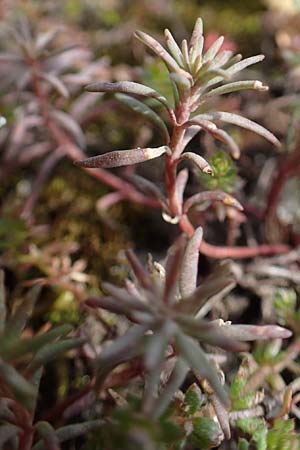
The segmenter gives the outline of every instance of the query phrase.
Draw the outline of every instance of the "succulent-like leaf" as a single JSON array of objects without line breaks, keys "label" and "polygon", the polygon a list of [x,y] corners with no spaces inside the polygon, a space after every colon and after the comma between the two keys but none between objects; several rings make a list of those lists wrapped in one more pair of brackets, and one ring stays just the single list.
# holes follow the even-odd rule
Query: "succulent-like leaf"
[{"label": "succulent-like leaf", "polygon": [[125,94],[116,94],[116,98],[130,108],[152,122],[161,132],[166,144],[168,144],[170,140],[169,133],[164,121],[160,118],[158,114],[145,104],[136,99]]},{"label": "succulent-like leaf", "polygon": [[96,92],[119,93],[129,94],[141,96],[148,98],[153,98],[165,106],[170,113],[171,109],[166,98],[159,93],[153,89],[147,86],[134,82],[124,81],[111,83],[103,82],[95,83],[87,86],[86,90],[90,92]]},{"label": "succulent-like leaf", "polygon": [[285,328],[275,325],[266,325],[262,326],[248,325],[240,325],[224,323],[220,322],[220,327],[222,332],[227,336],[233,339],[244,341],[262,340],[281,339],[285,339],[291,337],[292,333],[291,331]]},{"label": "succulent-like leaf", "polygon": [[86,339],[83,337],[79,337],[75,338],[72,338],[45,345],[44,347],[40,349],[34,357],[27,369],[31,371],[31,372],[37,370],[42,366],[56,358],[62,354],[70,350],[80,347],[85,343]]},{"label": "succulent-like leaf", "polygon": [[225,112],[213,112],[208,114],[202,114],[193,119],[197,118],[211,120],[218,120],[236,125],[254,132],[259,135],[260,135],[269,141],[273,144],[277,146],[281,145],[277,138],[270,132],[265,128],[258,124],[246,118],[236,114]]},{"label": "succulent-like leaf", "polygon": [[211,90],[206,94],[202,96],[202,100],[218,95],[222,95],[238,91],[243,90],[251,89],[261,91],[267,91],[269,88],[260,81],[256,80],[248,80],[246,81],[240,81],[229,83]]},{"label": "succulent-like leaf", "polygon": [[35,429],[42,439],[47,450],[61,450],[60,442],[57,435],[56,434],[54,429],[48,422],[44,421],[40,421],[35,424]]},{"label": "succulent-like leaf", "polygon": [[36,392],[34,386],[30,383],[11,366],[0,359],[0,380],[5,383],[14,396],[18,401],[25,406],[30,408],[35,398]]},{"label": "succulent-like leaf", "polygon": [[4,271],[2,270],[0,270],[0,336],[4,330],[5,326],[6,316],[6,297],[5,293],[4,276]]},{"label": "succulent-like leaf", "polygon": [[212,388],[216,393],[224,405],[228,406],[229,402],[228,397],[219,379],[218,375],[216,371],[208,359],[205,353],[195,341],[191,338],[178,331],[175,337],[176,346],[181,355],[186,361],[194,372],[199,376],[206,379],[210,384]]},{"label": "succulent-like leaf", "polygon": [[259,55],[253,56],[240,61],[230,66],[227,70],[227,75],[231,76],[240,71],[245,69],[245,68],[262,61],[265,57],[265,56],[261,54]]},{"label": "succulent-like leaf", "polygon": [[[82,435],[86,435],[88,433],[97,429],[105,424],[105,422],[101,420],[92,420],[94,421],[89,421],[78,424],[74,424],[65,426],[55,431],[55,435],[60,443],[62,443],[69,440],[74,439]],[[32,450],[48,450],[44,441],[45,440],[39,440],[32,448]]]},{"label": "succulent-like leaf", "polygon": [[177,305],[174,306],[176,310],[186,314],[191,314],[196,315],[197,311],[204,305],[209,298],[219,293],[225,288],[229,286],[234,286],[234,279],[230,269],[230,264],[223,264],[218,267],[213,274],[206,279],[201,285],[197,287],[193,294],[190,297],[181,299]]},{"label": "succulent-like leaf", "polygon": [[36,301],[41,290],[41,286],[34,286],[28,293],[25,298],[20,305],[16,310],[9,318],[6,323],[4,335],[6,340],[12,339],[16,339],[21,333],[25,327],[29,318],[31,315]]},{"label": "succulent-like leaf", "polygon": [[5,341],[2,343],[0,343],[0,355],[7,360],[15,359],[26,354],[38,351],[40,348],[56,339],[56,338],[65,336],[67,334],[72,330],[72,325],[66,324],[54,328],[51,330],[41,335],[34,336],[33,338],[28,339],[24,339],[16,342],[15,340],[11,341]]},{"label": "succulent-like leaf", "polygon": [[175,183],[175,195],[176,199],[175,201],[179,208],[179,214],[182,214],[182,208],[184,192],[188,179],[188,172],[187,168],[182,170],[181,169],[177,175]]},{"label": "succulent-like leaf", "polygon": [[163,301],[167,304],[170,302],[175,300],[178,287],[178,282],[184,250],[185,245],[185,241],[182,237],[177,240],[173,246],[169,248],[166,264],[166,272],[165,285],[163,297]]},{"label": "succulent-like leaf", "polygon": [[41,74],[41,78],[42,78],[46,81],[61,95],[66,98],[69,98],[69,92],[67,88],[63,82],[56,76],[52,73],[43,73]]},{"label": "succulent-like leaf", "polygon": [[203,63],[213,60],[222,46],[224,41],[224,36],[221,36],[216,39],[216,40],[209,48],[206,52],[203,57]]},{"label": "succulent-like leaf", "polygon": [[179,287],[182,297],[187,297],[191,295],[196,289],[198,269],[199,251],[200,245],[202,240],[203,232],[202,227],[198,227],[192,237],[188,242],[184,253],[182,263],[179,280]]},{"label": "succulent-like leaf", "polygon": [[167,146],[162,146],[155,148],[140,148],[110,152],[100,155],[82,160],[78,160],[74,162],[75,165],[86,168],[112,168],[119,167],[136,164],[147,161],[151,159],[157,158],[170,150]]},{"label": "succulent-like leaf", "polygon": [[166,385],[163,391],[161,392],[159,397],[153,407],[153,416],[156,420],[164,413],[171,401],[175,393],[180,387],[184,381],[189,369],[184,359],[179,356],[178,355],[175,365]]},{"label": "succulent-like leaf", "polygon": [[132,270],[138,281],[141,286],[142,287],[146,289],[151,289],[151,281],[149,276],[132,250],[128,249],[126,252],[126,256],[130,264]]},{"label": "succulent-like leaf", "polygon": [[192,152],[186,152],[181,155],[180,160],[180,161],[185,160],[191,161],[201,172],[212,175],[213,171],[211,167],[207,161],[202,157],[199,155]]},{"label": "succulent-like leaf", "polygon": [[197,204],[202,203],[206,201],[218,201],[222,203],[227,206],[233,207],[243,212],[243,206],[233,197],[229,194],[219,191],[205,191],[195,194],[188,198],[184,204],[183,212],[186,213],[188,212],[190,208]]},{"label": "succulent-like leaf", "polygon": [[187,72],[181,68],[173,57],[166,51],[162,45],[148,34],[141,31],[136,31],[135,36],[142,42],[146,45],[158,56],[163,60],[167,67],[170,72],[175,72],[186,76],[187,78],[192,80],[192,76]]},{"label": "succulent-like leaf", "polygon": [[4,425],[0,425],[0,449],[4,449],[9,447],[5,446],[9,440],[17,435],[21,432],[21,429],[17,426],[13,424],[2,424]]},{"label": "succulent-like leaf", "polygon": [[86,145],[85,138],[84,134],[81,128],[75,120],[68,114],[62,111],[56,110],[51,110],[50,115],[56,122],[59,126],[63,128],[66,132],[70,134],[71,136],[79,146],[81,148],[85,148]]},{"label": "succulent-like leaf", "polygon": [[173,36],[169,30],[167,29],[165,29],[164,33],[167,46],[171,54],[176,61],[179,66],[182,66],[183,64],[183,57],[180,49]]}]

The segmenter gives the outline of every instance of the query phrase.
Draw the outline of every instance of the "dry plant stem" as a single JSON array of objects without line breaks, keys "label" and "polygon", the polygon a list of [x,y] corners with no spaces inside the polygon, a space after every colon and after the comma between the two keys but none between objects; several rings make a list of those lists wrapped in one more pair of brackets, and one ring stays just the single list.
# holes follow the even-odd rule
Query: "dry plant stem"
[{"label": "dry plant stem", "polygon": [[[39,75],[40,71],[38,61],[29,58],[28,63],[31,67],[32,71],[32,86],[39,103],[46,128],[48,129],[50,134],[55,140],[58,147],[63,148],[68,157],[73,161],[87,158],[82,150],[72,142],[67,133],[63,132],[49,116],[50,109],[49,108],[50,101],[47,97],[43,88]],[[135,189],[132,185],[107,171],[99,168],[97,170],[93,169],[83,169],[88,173],[97,179],[101,182],[114,189],[121,192],[124,197],[133,202],[154,208],[159,208],[159,202],[145,196]]]}]

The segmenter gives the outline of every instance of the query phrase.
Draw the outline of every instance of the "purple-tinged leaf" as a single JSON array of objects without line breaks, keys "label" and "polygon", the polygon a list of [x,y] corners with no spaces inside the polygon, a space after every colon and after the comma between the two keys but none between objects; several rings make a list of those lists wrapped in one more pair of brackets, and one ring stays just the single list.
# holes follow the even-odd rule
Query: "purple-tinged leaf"
[{"label": "purple-tinged leaf", "polygon": [[227,336],[233,339],[241,341],[267,340],[276,339],[286,339],[292,336],[292,332],[285,328],[275,325],[266,325],[262,326],[250,325],[237,325],[222,321],[218,321],[221,331]]},{"label": "purple-tinged leaf", "polygon": [[143,267],[133,251],[129,249],[127,250],[126,251],[126,256],[133,272],[139,283],[144,289],[151,290],[151,281],[148,274]]},{"label": "purple-tinged leaf", "polygon": [[224,205],[233,207],[243,212],[243,206],[233,197],[229,194],[221,191],[205,191],[194,195],[187,199],[184,205],[183,211],[186,215],[190,208],[197,204],[202,203],[206,201],[218,201],[223,203]]},{"label": "purple-tinged leaf", "polygon": [[160,189],[157,186],[157,185],[141,176],[134,174],[127,177],[126,178],[143,193],[149,196],[153,197],[159,201],[162,206],[166,209],[167,207],[167,201]]},{"label": "purple-tinged leaf", "polygon": [[116,98],[121,102],[136,112],[140,114],[148,120],[150,120],[161,132],[166,144],[168,144],[170,140],[169,132],[163,120],[149,107],[145,104],[136,99],[125,94],[116,94]]},{"label": "purple-tinged leaf", "polygon": [[175,299],[178,287],[178,282],[182,260],[185,244],[185,239],[181,236],[169,250],[168,253],[166,263],[166,272],[165,285],[163,297],[164,303],[168,304],[171,303],[175,303]]},{"label": "purple-tinged leaf", "polygon": [[183,358],[178,357],[172,372],[164,389],[160,394],[155,403],[153,407],[153,413],[152,415],[154,419],[157,419],[163,414],[174,397],[174,395],[180,388],[184,381],[189,369]]},{"label": "purple-tinged leaf", "polygon": [[183,64],[183,57],[180,49],[173,36],[169,30],[167,29],[165,29],[164,33],[167,46],[174,59],[175,59],[179,66],[182,66]]},{"label": "purple-tinged leaf", "polygon": [[47,48],[56,38],[59,34],[61,30],[55,29],[54,30],[50,30],[39,34],[36,39],[35,46],[37,51],[41,52]]},{"label": "purple-tinged leaf", "polygon": [[145,97],[149,98],[153,98],[158,101],[166,107],[170,115],[174,113],[173,112],[170,107],[166,98],[159,93],[153,89],[141,84],[135,82],[125,81],[111,83],[107,82],[100,82],[91,84],[86,87],[86,90],[90,92],[120,93],[136,95]]},{"label": "purple-tinged leaf", "polygon": [[36,395],[36,391],[33,385],[26,379],[13,367],[0,359],[0,375],[1,385],[3,382],[6,387],[20,403],[29,408],[30,408],[34,400]]},{"label": "purple-tinged leaf", "polygon": [[190,72],[191,68],[189,55],[188,44],[186,39],[185,38],[182,42],[181,47],[183,57],[184,65],[189,72]]},{"label": "purple-tinged leaf", "polygon": [[192,152],[186,152],[181,155],[180,160],[180,161],[185,160],[191,161],[201,172],[211,175],[213,174],[213,170],[209,163],[202,157],[199,155]]},{"label": "purple-tinged leaf", "polygon": [[213,60],[219,51],[223,44],[224,40],[224,36],[220,36],[220,37],[216,39],[216,40],[209,48],[206,52],[203,57],[203,63]]},{"label": "purple-tinged leaf", "polygon": [[69,98],[69,93],[67,88],[63,82],[55,75],[52,73],[41,73],[40,77],[50,84],[59,94],[66,98]]},{"label": "purple-tinged leaf", "polygon": [[219,347],[227,351],[233,352],[237,352],[246,351],[248,347],[246,344],[239,342],[235,339],[228,336],[224,333],[222,333],[222,330],[218,324],[218,321],[208,321],[201,319],[195,319],[189,315],[185,316],[181,314],[176,320],[185,334],[190,336],[201,342],[204,342],[210,345]]},{"label": "purple-tinged leaf", "polygon": [[224,434],[225,439],[228,440],[231,438],[231,433],[229,419],[229,414],[227,410],[221,402],[220,402],[218,397],[214,394],[213,394],[209,396],[210,403],[211,402],[216,414],[219,423],[222,430]]},{"label": "purple-tinged leaf", "polygon": [[75,161],[74,164],[81,167],[88,168],[113,168],[136,164],[141,163],[147,161],[151,159],[157,158],[168,151],[168,146],[162,146],[157,148],[140,148],[125,150],[118,151],[114,151],[93,157],[82,160]]},{"label": "purple-tinged leaf", "polygon": [[175,203],[177,204],[179,211],[178,210],[180,216],[182,213],[182,208],[183,202],[184,192],[188,179],[188,170],[186,169],[182,169],[178,174],[175,181],[175,188],[174,192],[175,196]]},{"label": "purple-tinged leaf", "polygon": [[35,424],[34,428],[35,428],[38,434],[42,439],[44,443],[46,449],[51,450],[61,450],[61,448],[59,440],[53,428],[49,423],[49,422],[44,421],[40,421]]},{"label": "purple-tinged leaf", "polygon": [[146,312],[150,311],[148,306],[145,302],[138,300],[137,300],[130,295],[126,289],[117,287],[109,283],[105,282],[101,284],[106,292],[107,291],[110,296],[128,308],[128,311],[136,309],[137,310]]},{"label": "purple-tinged leaf", "polygon": [[146,45],[158,56],[163,60],[170,72],[175,72],[184,75],[189,79],[192,80],[192,76],[187,72],[181,68],[172,56],[166,51],[162,45],[148,34],[141,31],[136,31],[135,36],[142,42]]},{"label": "purple-tinged leaf", "polygon": [[262,126],[242,116],[233,113],[223,112],[214,112],[207,114],[202,114],[193,119],[199,118],[203,119],[212,120],[219,120],[228,123],[250,130],[263,137],[270,142],[278,147],[282,145],[280,143],[278,140],[272,133]]},{"label": "purple-tinged leaf", "polygon": [[197,287],[193,294],[187,298],[182,298],[175,307],[176,311],[181,312],[187,314],[192,314],[196,315],[203,305],[212,297],[221,292],[226,288],[230,286],[234,287],[235,281],[232,273],[229,264],[223,264],[218,267],[213,274],[208,277],[201,285]]},{"label": "purple-tinged leaf", "polygon": [[[55,434],[59,442],[62,443],[66,441],[71,440],[83,435],[85,436],[89,433],[98,429],[106,423],[102,420],[95,420],[91,421],[87,421],[82,423],[76,424],[67,425],[56,430],[55,429]],[[32,448],[32,450],[48,450],[45,444],[44,440],[39,440]]]},{"label": "purple-tinged leaf", "polygon": [[85,148],[86,143],[85,142],[85,137],[83,132],[81,128],[75,120],[68,114],[62,111],[57,110],[53,110],[50,112],[50,116],[55,120],[57,124],[70,134],[70,135],[79,146],[81,148]]},{"label": "purple-tinged leaf", "polygon": [[199,40],[203,34],[203,22],[202,18],[198,17],[196,21],[189,44],[190,49],[193,48],[195,48]]},{"label": "purple-tinged leaf", "polygon": [[176,342],[176,346],[180,354],[191,368],[196,375],[207,380],[222,402],[225,406],[229,406],[228,396],[223,387],[219,379],[218,374],[214,367],[211,363],[207,357],[205,353],[197,343],[191,338],[186,336],[182,332],[178,331],[175,337]]},{"label": "purple-tinged leaf", "polygon": [[226,71],[229,77],[240,71],[251,65],[255,64],[262,61],[265,57],[265,56],[261,54],[259,55],[253,56],[240,61],[235,64],[231,65]]},{"label": "purple-tinged leaf", "polygon": [[120,336],[111,344],[103,349],[100,354],[96,360],[95,365],[99,368],[105,370],[109,368],[109,373],[111,369],[124,362],[129,360],[135,355],[140,353],[139,345],[145,334],[148,328],[148,325],[135,325],[130,327],[124,335]]},{"label": "purple-tinged leaf", "polygon": [[182,297],[188,297],[193,294],[196,288],[197,280],[198,268],[199,254],[199,250],[203,235],[203,231],[202,227],[198,227],[195,231],[193,236],[188,242],[183,256],[182,263],[179,280],[179,286],[180,292]]}]

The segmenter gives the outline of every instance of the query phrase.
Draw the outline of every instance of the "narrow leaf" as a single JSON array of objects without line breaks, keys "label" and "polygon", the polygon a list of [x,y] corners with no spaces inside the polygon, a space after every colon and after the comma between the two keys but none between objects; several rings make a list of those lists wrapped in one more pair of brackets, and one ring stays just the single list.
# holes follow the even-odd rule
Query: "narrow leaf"
[{"label": "narrow leaf", "polygon": [[5,326],[5,334],[4,332],[5,339],[16,339],[21,333],[25,327],[29,318],[31,315],[35,304],[39,294],[41,290],[41,286],[34,286],[27,294],[25,298],[20,305],[16,310],[13,315],[11,315]]},{"label": "narrow leaf", "polygon": [[41,78],[42,78],[46,81],[61,95],[66,98],[69,98],[69,92],[67,88],[63,82],[56,76],[52,73],[43,73],[41,74]]},{"label": "narrow leaf", "polygon": [[28,367],[28,370],[34,371],[41,367],[47,363],[53,360],[62,354],[70,350],[80,347],[85,343],[86,339],[83,337],[76,338],[72,338],[61,341],[54,343],[48,344],[38,351]]},{"label": "narrow leaf", "polygon": [[158,419],[165,411],[169,405],[173,398],[175,393],[179,390],[184,381],[189,369],[186,363],[182,357],[178,357],[171,375],[168,380],[167,384],[164,390],[160,393],[159,397],[153,407],[153,415],[152,413],[154,419]]},{"label": "narrow leaf", "polygon": [[229,286],[234,286],[234,279],[230,269],[230,264],[223,264],[218,267],[213,274],[208,277],[194,292],[190,297],[181,299],[177,305],[175,305],[175,310],[188,314],[192,314],[196,315],[199,310],[207,301],[207,300],[220,292],[224,289]]},{"label": "narrow leaf", "polygon": [[202,97],[202,100],[213,96],[226,94],[242,90],[252,89],[260,91],[267,91],[269,88],[261,82],[257,80],[251,80],[247,81],[240,81],[229,83],[211,90],[206,94]]},{"label": "narrow leaf", "polygon": [[30,339],[24,339],[16,342],[15,340],[6,342],[0,345],[0,352],[1,356],[7,360],[15,359],[28,353],[36,352],[43,346],[55,340],[56,338],[64,336],[69,333],[72,329],[71,325],[66,324],[54,328],[51,330],[41,335],[37,335]]},{"label": "narrow leaf", "polygon": [[0,449],[6,449],[10,448],[4,445],[7,443],[11,438],[13,438],[18,435],[21,431],[21,430],[18,426],[11,424],[2,424],[4,425],[0,425]]},{"label": "narrow leaf", "polygon": [[[80,436],[85,435],[85,436],[92,431],[99,429],[99,427],[104,426],[105,422],[101,420],[92,420],[94,421],[89,421],[78,424],[74,424],[65,426],[55,431],[55,434],[59,442],[62,443],[66,441],[74,439]],[[32,448],[32,450],[48,450],[46,446],[44,441],[41,440],[35,444]]]},{"label": "narrow leaf", "polygon": [[202,227],[198,227],[192,237],[188,242],[183,257],[181,270],[179,280],[179,284],[180,292],[183,297],[187,297],[191,295],[196,289],[198,269],[199,251],[200,245],[202,240],[203,232]]},{"label": "narrow leaf", "polygon": [[146,45],[158,56],[163,60],[170,72],[176,72],[181,74],[192,80],[192,76],[187,72],[181,68],[175,60],[164,48],[161,44],[149,35],[141,31],[136,31],[135,36],[142,42]]},{"label": "narrow leaf", "polygon": [[154,98],[166,107],[170,114],[171,110],[172,111],[170,107],[166,98],[159,93],[153,89],[141,84],[133,82],[125,81],[110,83],[106,82],[102,82],[91,84],[86,87],[86,90],[90,92],[97,92],[120,93],[137,95],[149,98]]},{"label": "narrow leaf", "polygon": [[273,144],[277,146],[281,145],[277,138],[270,132],[265,128],[255,122],[236,114],[225,112],[214,112],[209,114],[205,114],[195,117],[198,117],[210,120],[220,120],[224,122],[230,123],[249,130],[254,132],[259,135],[260,135],[269,141]]},{"label": "narrow leaf", "polygon": [[265,57],[265,56],[261,54],[259,55],[253,56],[240,61],[235,64],[231,65],[226,71],[229,76],[231,76],[240,71],[251,65],[255,64],[262,61]]},{"label": "narrow leaf", "polygon": [[151,281],[148,274],[143,267],[133,251],[129,249],[126,252],[126,256],[133,272],[137,279],[137,280],[142,287],[148,290],[152,289],[151,288]]},{"label": "narrow leaf", "polygon": [[68,114],[62,111],[56,110],[51,110],[50,115],[57,123],[60,126],[71,135],[71,136],[80,147],[81,148],[85,148],[86,144],[85,137],[83,132],[81,128],[75,120]]},{"label": "narrow leaf", "polygon": [[210,47],[206,52],[203,57],[203,63],[213,60],[222,46],[224,41],[224,36],[220,36],[220,37],[216,39],[216,40]]},{"label": "narrow leaf", "polygon": [[188,170],[186,169],[182,169],[178,174],[175,181],[175,201],[179,208],[179,213],[181,216],[182,212],[182,208],[183,202],[184,192],[188,179]]},{"label": "narrow leaf", "polygon": [[288,338],[292,336],[292,332],[285,328],[275,325],[256,326],[254,325],[237,325],[225,322],[220,322],[220,328],[223,333],[230,338],[242,341],[266,340],[277,339],[284,339]]},{"label": "narrow leaf", "polygon": [[41,436],[44,443],[46,449],[49,450],[61,450],[61,448],[59,440],[53,428],[48,422],[44,421],[39,421],[39,422],[35,424],[35,428],[38,434]]},{"label": "narrow leaf", "polygon": [[166,143],[169,143],[170,139],[169,133],[167,128],[163,120],[149,107],[145,104],[136,99],[125,94],[116,94],[116,98],[121,102],[136,112],[140,114],[148,120],[150,120],[161,132],[164,139]]},{"label": "narrow leaf", "polygon": [[186,336],[182,332],[177,332],[175,338],[176,342],[176,346],[178,350],[187,363],[191,368],[195,374],[207,380],[222,402],[225,406],[229,405],[228,397],[220,381],[217,373],[212,364],[207,357],[205,353],[197,343],[192,339]]},{"label": "narrow leaf", "polygon": [[144,162],[159,157],[163,154],[169,151],[169,147],[165,146],[154,148],[139,148],[126,150],[114,151],[93,157],[82,160],[78,160],[74,162],[75,165],[86,168],[113,168],[136,164]]},{"label": "narrow leaf", "polygon": [[185,244],[185,239],[182,237],[180,237],[175,244],[171,246],[168,252],[166,263],[166,273],[164,294],[163,296],[165,304],[171,303],[175,303],[176,296],[176,292],[178,287],[178,282],[179,276]]},{"label": "narrow leaf", "polygon": [[233,197],[229,194],[225,193],[221,191],[205,191],[194,195],[187,199],[184,205],[183,212],[186,213],[188,212],[190,208],[197,204],[202,203],[206,201],[218,201],[223,203],[224,205],[233,207],[243,212],[243,206]]},{"label": "narrow leaf", "polygon": [[176,61],[179,66],[183,65],[183,59],[181,51],[173,36],[169,30],[167,29],[165,29],[165,33],[164,31],[166,43],[169,50],[173,57]]},{"label": "narrow leaf", "polygon": [[4,330],[5,326],[6,316],[6,297],[5,292],[4,275],[4,271],[2,270],[0,270],[0,336]]},{"label": "narrow leaf", "polygon": [[201,172],[211,175],[213,174],[213,170],[209,163],[202,157],[199,155],[192,152],[186,152],[181,155],[180,160],[180,161],[185,160],[191,161]]},{"label": "narrow leaf", "polygon": [[0,380],[5,383],[16,399],[26,407],[31,407],[33,400],[34,402],[36,392],[34,387],[22,376],[11,366],[0,360]]}]

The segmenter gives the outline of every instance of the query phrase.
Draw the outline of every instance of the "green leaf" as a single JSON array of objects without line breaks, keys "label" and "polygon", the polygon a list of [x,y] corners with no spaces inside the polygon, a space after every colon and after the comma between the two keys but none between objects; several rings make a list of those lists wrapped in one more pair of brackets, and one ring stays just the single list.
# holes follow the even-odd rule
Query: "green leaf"
[{"label": "green leaf", "polygon": [[210,449],[216,447],[222,442],[223,438],[223,434],[218,424],[214,421],[205,417],[199,417],[192,420],[193,427],[193,431],[190,438],[193,445],[202,450]]},{"label": "green leaf", "polygon": [[33,359],[28,367],[29,370],[32,371],[36,370],[50,361],[56,358],[67,351],[77,348],[81,346],[85,343],[86,339],[83,337],[76,338],[72,338],[58,342],[45,345],[45,347],[41,348],[37,353]]},{"label": "green leaf", "polygon": [[181,355],[187,363],[197,376],[203,378],[207,380],[222,402],[225,406],[229,405],[228,397],[219,379],[218,374],[213,365],[207,357],[205,353],[197,343],[191,338],[186,336],[182,333],[179,330],[175,336],[176,346]]},{"label": "green leaf", "polygon": [[152,122],[161,132],[166,144],[168,144],[170,140],[169,132],[164,122],[155,111],[145,104],[136,99],[125,94],[116,94],[116,98],[131,109],[140,114],[148,120]]},{"label": "green leaf", "polygon": [[24,339],[17,342],[13,341],[6,341],[1,345],[0,343],[0,353],[2,357],[8,361],[19,357],[24,355],[28,353],[33,353],[39,350],[40,348],[58,338],[66,335],[72,330],[72,326],[66,324],[61,326],[56,327],[47,332],[42,335],[37,335],[30,339]]},{"label": "green leaf", "polygon": [[[75,424],[66,426],[59,429],[55,431],[55,435],[60,443],[76,438],[82,435],[86,435],[88,433],[97,429],[105,424],[103,420],[94,420],[79,424]],[[47,448],[44,441],[38,441],[32,448],[32,450],[47,450]]]},{"label": "green leaf", "polygon": [[34,386],[30,383],[11,366],[0,360],[0,380],[5,383],[17,400],[25,406],[30,408],[34,401],[36,394],[36,390]]}]

